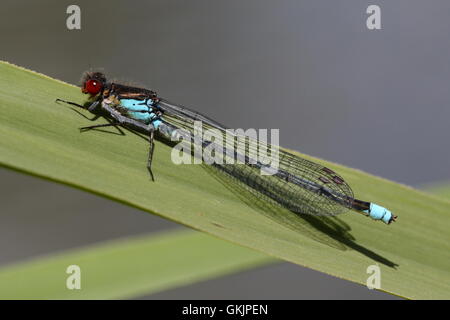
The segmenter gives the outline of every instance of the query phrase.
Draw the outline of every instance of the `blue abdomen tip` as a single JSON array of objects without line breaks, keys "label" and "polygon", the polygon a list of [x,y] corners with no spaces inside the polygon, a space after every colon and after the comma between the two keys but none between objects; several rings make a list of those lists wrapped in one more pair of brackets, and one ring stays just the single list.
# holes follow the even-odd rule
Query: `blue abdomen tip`
[{"label": "blue abdomen tip", "polygon": [[376,220],[381,220],[387,224],[394,220],[391,211],[383,207],[373,203],[370,203],[370,208],[368,213],[370,217]]}]

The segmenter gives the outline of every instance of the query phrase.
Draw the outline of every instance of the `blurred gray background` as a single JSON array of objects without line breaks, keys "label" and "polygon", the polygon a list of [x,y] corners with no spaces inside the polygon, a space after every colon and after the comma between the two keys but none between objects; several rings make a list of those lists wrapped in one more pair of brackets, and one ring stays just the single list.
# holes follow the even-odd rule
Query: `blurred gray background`
[{"label": "blurred gray background", "polygon": [[[101,67],[112,78],[133,82],[156,90],[162,97],[192,107],[233,128],[280,128],[280,145],[414,186],[450,179],[448,138],[450,131],[449,59],[450,55],[450,1],[399,0],[395,1],[240,0],[68,1],[2,1],[0,17],[1,59],[77,84],[84,69]],[[0,169],[1,218],[0,229],[0,265],[121,236],[181,227],[164,220],[83,192]],[[141,298],[229,298],[242,299],[353,298],[386,299],[395,297],[287,263],[270,266]],[[82,30],[69,31],[66,27],[66,7],[74,3],[81,7]],[[366,9],[371,3],[381,6],[381,30],[371,31],[366,28]]]}]

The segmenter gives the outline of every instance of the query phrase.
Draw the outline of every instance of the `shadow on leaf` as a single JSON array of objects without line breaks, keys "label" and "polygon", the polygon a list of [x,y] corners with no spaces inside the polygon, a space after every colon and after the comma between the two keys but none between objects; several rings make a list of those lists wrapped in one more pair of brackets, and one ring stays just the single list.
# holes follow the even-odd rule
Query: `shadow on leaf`
[{"label": "shadow on leaf", "polygon": [[349,225],[336,216],[317,216],[297,213],[282,207],[275,201],[236,179],[224,173],[209,165],[202,165],[206,172],[223,185],[239,199],[247,205],[273,221],[323,244],[341,251],[345,251],[349,248],[354,250],[362,254],[375,261],[395,269],[399,265],[356,243],[355,239],[350,233],[351,229]]}]

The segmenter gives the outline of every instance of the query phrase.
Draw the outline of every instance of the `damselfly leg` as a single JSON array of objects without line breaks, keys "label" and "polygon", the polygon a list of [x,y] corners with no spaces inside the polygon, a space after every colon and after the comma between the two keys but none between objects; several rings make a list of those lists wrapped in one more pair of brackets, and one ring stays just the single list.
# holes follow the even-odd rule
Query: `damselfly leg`
[{"label": "damselfly leg", "polygon": [[84,109],[88,109],[85,106],[69,101],[57,98],[55,101],[56,102],[61,102],[71,105]]},{"label": "damselfly leg", "polygon": [[79,128],[80,130],[80,132],[85,132],[91,130],[96,130],[100,128],[111,127],[115,127],[113,128],[117,129],[118,133],[116,133],[108,131],[98,130],[99,131],[115,134],[124,136],[126,134],[121,129],[119,125],[121,125],[119,123],[106,119],[109,123],[89,126]]},{"label": "damselfly leg", "polygon": [[[133,132],[136,132],[136,129],[143,129],[148,133],[147,140],[149,143],[149,149],[147,163],[147,168],[152,181],[155,181],[151,166],[152,166],[152,162],[155,145],[154,140],[154,133],[155,129],[152,124],[139,124],[140,128],[135,128],[137,123],[124,116],[118,112],[110,105],[105,103],[101,104],[102,108],[97,108],[100,102],[96,101],[89,105],[85,106],[72,102],[60,99],[56,99],[56,102],[61,102],[80,108],[87,110],[95,114],[95,116],[91,118],[87,117],[76,109],[71,108],[86,119],[94,121],[101,117],[105,118],[108,122],[108,123],[93,125],[79,128],[81,132],[108,127],[113,127],[118,130],[120,135],[126,135],[120,127],[124,127]],[[105,114],[101,112],[103,108],[109,117],[105,117]],[[113,133],[112,131],[107,133]]]},{"label": "damselfly leg", "polygon": [[[97,107],[98,103],[97,101],[94,102],[88,106],[84,106],[76,103],[75,102],[67,101],[59,98],[54,101],[56,102],[62,102],[67,104],[73,106],[93,112],[96,107]],[[96,114],[91,118],[88,117],[82,113],[77,110],[73,108],[70,109],[72,110],[84,118],[90,121],[95,121],[99,118],[102,116]]]},{"label": "damselfly leg", "polygon": [[[104,118],[109,122],[106,124],[101,124],[83,127],[79,128],[81,132],[85,132],[91,130],[95,130],[99,128],[109,127],[113,127],[117,129],[119,133],[116,134],[121,135],[125,135],[125,133],[120,129],[119,124],[121,124],[117,121],[114,121],[107,118]],[[75,106],[82,109],[88,110],[92,112],[94,111],[98,104],[97,100],[91,104],[87,106],[84,106],[73,102],[60,99],[56,99],[56,102],[62,102],[72,106]],[[84,118],[90,121],[95,121],[99,119],[99,118],[103,116],[99,114],[95,114],[92,118],[90,118],[72,107],[71,110],[72,110]],[[110,133],[115,133],[113,132],[107,132]]]},{"label": "damselfly leg", "polygon": [[147,168],[153,182],[154,181],[155,181],[151,166],[152,164],[152,160],[155,146],[154,141],[154,130],[151,130],[148,139],[150,146],[149,145],[149,150],[147,164]]}]

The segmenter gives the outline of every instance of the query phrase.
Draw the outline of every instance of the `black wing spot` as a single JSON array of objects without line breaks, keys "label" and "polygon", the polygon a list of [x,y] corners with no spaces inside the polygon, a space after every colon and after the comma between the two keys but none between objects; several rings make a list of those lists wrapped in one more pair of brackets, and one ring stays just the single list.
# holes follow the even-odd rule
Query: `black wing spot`
[{"label": "black wing spot", "polygon": [[323,171],[329,174],[334,174],[336,173],[332,170],[328,168],[324,167],[323,166],[322,171]]},{"label": "black wing spot", "polygon": [[336,184],[343,184],[344,182],[345,181],[341,178],[337,176],[335,176],[334,175],[333,180]]},{"label": "black wing spot", "polygon": [[331,181],[324,177],[319,177],[319,180],[325,184],[327,184],[331,182]]}]

